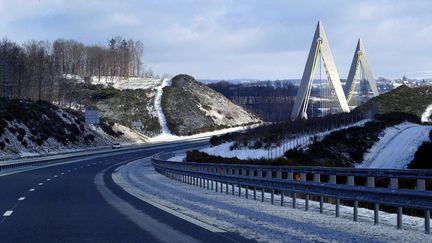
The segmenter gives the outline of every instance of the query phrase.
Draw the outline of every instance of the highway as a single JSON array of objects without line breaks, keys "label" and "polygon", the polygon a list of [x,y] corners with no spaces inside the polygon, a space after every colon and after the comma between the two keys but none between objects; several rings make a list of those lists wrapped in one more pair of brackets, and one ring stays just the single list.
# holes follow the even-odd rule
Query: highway
[{"label": "highway", "polygon": [[126,163],[158,153],[202,146],[206,141],[167,143],[109,153],[85,156],[77,158],[63,158],[61,162],[71,162],[52,166],[0,176],[0,242],[243,242],[248,240],[232,233],[218,232],[211,231],[171,214],[136,198],[125,191],[113,182],[111,175],[116,168]]}]

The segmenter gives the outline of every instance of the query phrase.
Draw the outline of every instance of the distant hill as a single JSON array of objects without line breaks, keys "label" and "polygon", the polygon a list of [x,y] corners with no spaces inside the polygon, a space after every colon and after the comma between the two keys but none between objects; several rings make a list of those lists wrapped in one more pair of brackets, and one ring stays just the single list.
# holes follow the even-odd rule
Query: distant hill
[{"label": "distant hill", "polygon": [[178,75],[172,79],[172,85],[163,89],[162,105],[163,111],[166,117],[168,126],[173,133],[177,135],[189,135],[226,128],[257,123],[261,121],[257,116],[246,111],[239,106],[233,103],[221,94],[206,86],[196,81],[193,77],[186,75]]},{"label": "distant hill", "polygon": [[432,104],[432,86],[424,86],[412,88],[403,85],[387,93],[378,96],[373,98],[364,104],[356,108],[355,110],[360,112],[367,113],[374,107],[376,107],[379,114],[383,114],[393,112],[400,112],[414,115],[420,117],[429,105]]}]

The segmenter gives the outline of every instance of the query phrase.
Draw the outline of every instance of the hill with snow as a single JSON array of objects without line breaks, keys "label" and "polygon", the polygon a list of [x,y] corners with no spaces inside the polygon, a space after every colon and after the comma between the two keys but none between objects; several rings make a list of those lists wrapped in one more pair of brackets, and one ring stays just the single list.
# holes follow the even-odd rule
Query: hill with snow
[{"label": "hill with snow", "polygon": [[182,136],[189,135],[239,126],[247,125],[262,122],[257,116],[245,110],[239,106],[233,103],[223,95],[196,81],[193,77],[186,75],[178,75],[173,78],[170,86],[163,88],[162,105],[162,109],[165,116],[167,124],[172,133]]},{"label": "hill with snow", "polygon": [[0,157],[5,158],[10,158],[68,151],[86,149],[94,147],[109,146],[114,141],[132,142],[132,138],[126,133],[127,129],[117,126],[113,126],[103,120],[98,127],[86,125],[82,113],[71,110],[65,110],[44,101],[39,101],[35,102],[31,101],[0,99]]}]

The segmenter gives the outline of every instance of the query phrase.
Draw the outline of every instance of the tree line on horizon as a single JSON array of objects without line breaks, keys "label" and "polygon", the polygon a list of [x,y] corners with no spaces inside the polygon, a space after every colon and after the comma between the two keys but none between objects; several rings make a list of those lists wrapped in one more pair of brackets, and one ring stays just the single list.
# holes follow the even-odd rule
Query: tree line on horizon
[{"label": "tree line on horizon", "polygon": [[73,77],[81,77],[86,81],[90,81],[92,77],[100,80],[102,76],[111,80],[115,77],[127,78],[139,76],[143,75],[144,71],[142,58],[143,54],[143,42],[130,39],[129,40],[119,37],[114,37],[109,39],[106,46],[98,45],[86,45],[75,40],[58,39],[53,42],[32,40],[28,41],[21,45],[9,40],[5,38],[0,41],[0,97],[13,99],[11,98],[38,100],[44,100],[55,103],[61,104],[72,90],[70,82],[66,76]]}]

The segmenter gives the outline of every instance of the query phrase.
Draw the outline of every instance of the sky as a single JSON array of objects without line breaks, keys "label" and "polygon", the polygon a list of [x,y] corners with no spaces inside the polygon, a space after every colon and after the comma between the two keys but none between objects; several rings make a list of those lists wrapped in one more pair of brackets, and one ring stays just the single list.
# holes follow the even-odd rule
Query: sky
[{"label": "sky", "polygon": [[317,22],[322,20],[334,57],[341,78],[346,78],[354,52],[355,46],[359,37],[363,40],[371,67],[374,75],[395,78],[403,76],[422,78],[432,78],[432,50],[430,46],[432,38],[432,1],[428,0],[297,0],[103,0],[0,0],[0,36],[21,43],[31,39],[52,41],[58,38],[74,39],[87,44],[97,44],[106,45],[108,39],[115,36],[140,40],[144,43],[144,63],[156,73],[173,75],[181,73],[189,74],[199,79],[232,79],[239,78],[262,79],[297,79],[301,78]]}]

